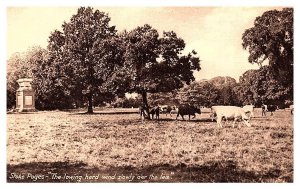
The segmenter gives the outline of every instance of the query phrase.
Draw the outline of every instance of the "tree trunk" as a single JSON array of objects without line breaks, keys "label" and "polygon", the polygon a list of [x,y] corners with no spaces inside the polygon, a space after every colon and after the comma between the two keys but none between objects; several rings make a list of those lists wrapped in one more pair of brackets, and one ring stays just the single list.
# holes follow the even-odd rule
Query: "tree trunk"
[{"label": "tree trunk", "polygon": [[87,113],[90,114],[94,113],[93,112],[93,100],[92,96],[94,95],[90,94],[88,97],[88,109]]},{"label": "tree trunk", "polygon": [[149,107],[147,101],[147,92],[145,91],[142,92],[143,108],[144,106],[146,111],[145,118],[146,119],[150,119],[149,111]]}]

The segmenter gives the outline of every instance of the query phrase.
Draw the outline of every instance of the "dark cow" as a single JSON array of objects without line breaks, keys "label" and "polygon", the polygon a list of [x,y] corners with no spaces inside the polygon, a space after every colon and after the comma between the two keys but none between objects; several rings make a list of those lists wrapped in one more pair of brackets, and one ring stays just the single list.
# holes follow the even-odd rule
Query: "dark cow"
[{"label": "dark cow", "polygon": [[[152,115],[152,119],[154,119],[154,114],[156,117],[156,119],[159,119],[159,110],[160,110],[159,106],[154,106],[156,107],[149,107],[149,113],[150,115],[148,116]],[[146,113],[145,110],[146,112],[146,106],[142,105],[144,106],[140,106],[139,109],[140,118],[141,118],[145,117]]]},{"label": "dark cow", "polygon": [[274,105],[268,105],[267,107],[267,111],[270,112],[271,112],[271,116],[274,114],[272,113],[276,111],[274,110],[278,110],[278,106]]},{"label": "dark cow", "polygon": [[139,106],[139,110],[140,118],[145,117],[145,110],[147,108],[143,105],[141,106]]},{"label": "dark cow", "polygon": [[159,119],[160,107],[158,106],[156,106],[149,109],[149,114],[152,115],[152,119],[154,119],[154,114],[156,117],[156,119]]},{"label": "dark cow", "polygon": [[196,117],[195,113],[201,114],[201,112],[200,108],[194,107],[196,106],[188,105],[180,105],[178,108],[178,113],[176,119],[177,119],[180,114],[182,118],[184,121],[184,115],[188,115],[189,116],[189,120],[190,120],[190,116],[193,115],[192,119],[194,119]]}]

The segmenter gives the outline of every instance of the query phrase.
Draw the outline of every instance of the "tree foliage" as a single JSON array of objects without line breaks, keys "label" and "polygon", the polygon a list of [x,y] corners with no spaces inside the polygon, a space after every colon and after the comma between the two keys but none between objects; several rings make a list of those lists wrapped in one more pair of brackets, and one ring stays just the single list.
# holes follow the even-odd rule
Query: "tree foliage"
[{"label": "tree foliage", "polygon": [[181,104],[186,104],[186,103],[199,105],[209,107],[213,105],[216,105],[220,97],[220,92],[211,82],[207,81],[202,81],[198,82],[196,81],[186,86],[181,89],[180,90],[177,97],[179,100]]},{"label": "tree foliage", "polygon": [[25,64],[24,58],[20,53],[16,53],[12,55],[7,62],[7,76],[6,74],[7,82],[7,109],[9,109],[15,106],[16,102],[16,91],[18,88],[17,80],[23,77],[27,77],[27,71],[28,67]]},{"label": "tree foliage", "polygon": [[129,81],[129,92],[136,92],[142,95],[144,105],[148,111],[147,93],[168,92],[180,88],[194,80],[193,71],[196,70],[200,70],[200,61],[198,57],[196,57],[196,52],[192,51],[186,55],[181,55],[185,47],[185,43],[184,40],[178,37],[175,32],[164,32],[162,37],[159,37],[157,30],[146,24],[146,25],[137,28],[129,32],[124,32],[125,46],[126,51],[125,56],[125,65],[127,72],[127,77],[126,81]]},{"label": "tree foliage", "polygon": [[177,94],[178,94],[176,98],[181,102],[179,103],[189,103],[198,105],[203,106],[210,107],[214,105],[236,105],[237,103],[234,94],[233,89],[236,85],[236,83],[235,79],[227,76],[225,77],[219,76],[213,78],[209,80],[206,80],[196,81],[186,86],[179,90]]},{"label": "tree foliage", "polygon": [[179,105],[179,103],[176,98],[177,93],[175,89],[173,92],[167,92],[153,93],[149,94],[148,101],[150,106],[161,105]]},{"label": "tree foliage", "polygon": [[251,104],[260,105],[263,103],[270,103],[280,105],[284,105],[289,99],[293,99],[293,94],[290,89],[283,86],[281,82],[277,79],[277,75],[273,73],[268,65],[262,67],[258,70],[249,70],[244,73],[240,78],[239,84],[234,88],[235,93],[238,100],[242,104]]},{"label": "tree foliage", "polygon": [[139,97],[141,96],[136,96],[138,97],[132,97],[128,98],[124,97],[121,98],[117,97],[113,103],[111,103],[112,106],[116,108],[116,107],[123,108],[138,108],[142,102],[141,98]]},{"label": "tree foliage", "polygon": [[261,64],[264,60],[268,59],[272,67],[276,67],[279,69],[284,69],[292,65],[293,65],[293,8],[285,8],[281,11],[275,10],[267,11],[261,16],[257,17],[254,22],[254,27],[247,29],[244,33],[242,38],[243,42],[243,48],[248,49],[250,54],[248,59],[250,63],[256,63]]},{"label": "tree foliage", "polygon": [[[293,57],[294,47],[293,40],[294,42],[293,15],[293,8],[285,8],[280,11],[276,10],[266,11],[263,15],[256,18],[254,22],[254,26],[248,29],[244,32],[242,37],[243,43],[242,42],[243,48],[248,50],[250,54],[248,58],[250,63],[256,63],[262,66],[262,63],[266,60],[268,60],[270,66],[262,68],[259,72],[261,74],[267,74],[265,75],[269,80],[269,85],[276,88],[276,84],[278,89],[268,89],[265,95],[266,95],[268,99],[277,99],[276,95],[281,93],[288,100],[292,100],[293,86]],[[256,77],[258,83],[263,82],[264,78]],[[275,96],[268,93],[275,90]]]},{"label": "tree foliage", "polygon": [[109,26],[110,19],[107,14],[98,10],[94,11],[91,7],[80,7],[76,14],[72,16],[69,22],[66,22],[62,25],[63,31],[55,30],[49,38],[49,43],[48,47],[49,53],[49,62],[48,60],[50,74],[44,79],[48,82],[54,81],[57,85],[56,86],[62,89],[68,95],[78,100],[88,99],[88,112],[93,113],[93,102],[102,99],[110,100],[114,99],[114,89],[111,85],[118,72],[119,67],[122,67],[122,62],[123,52],[119,47],[121,42],[116,33],[115,26]]},{"label": "tree foliage", "polygon": [[[23,78],[35,78],[35,70],[46,61],[47,54],[46,50],[38,46],[35,46],[30,48],[24,53],[16,53],[14,54],[8,59],[7,64],[7,107],[8,109],[14,107],[16,102],[15,96],[16,92],[19,87],[17,81],[18,79]],[[37,102],[39,102],[39,99],[42,92],[44,88],[41,84],[40,86],[38,81],[34,80],[32,84],[36,92],[36,96]],[[39,103],[38,103],[36,105],[37,108],[40,108]]]}]

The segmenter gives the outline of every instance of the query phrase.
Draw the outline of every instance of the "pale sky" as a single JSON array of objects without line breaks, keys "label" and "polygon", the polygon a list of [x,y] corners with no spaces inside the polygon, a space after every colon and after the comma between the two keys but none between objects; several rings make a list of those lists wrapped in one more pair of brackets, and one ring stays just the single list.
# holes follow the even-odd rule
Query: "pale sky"
[{"label": "pale sky", "polygon": [[[266,11],[276,9],[273,7],[183,7],[170,8],[166,7],[154,7],[146,8],[136,7],[132,8],[124,7],[112,7],[108,8],[100,7],[93,7],[107,13],[111,18],[111,25],[116,25],[117,31],[130,30],[145,24],[149,24],[160,32],[173,30],[180,37],[186,42],[186,53],[194,49],[198,54],[201,60],[201,71],[193,73],[197,80],[204,79],[208,79],[218,76],[230,76],[234,78],[238,81],[239,76],[248,69],[255,69],[259,66],[248,63],[248,52],[242,48],[242,33],[248,28],[252,27],[255,18]],[[7,59],[15,52],[24,52],[30,47],[37,45],[46,48],[49,34],[56,29],[61,30],[62,21],[69,21],[72,15],[76,13],[77,7],[68,8],[56,7],[47,8],[43,7],[26,8],[20,7],[9,7],[7,10]]]}]

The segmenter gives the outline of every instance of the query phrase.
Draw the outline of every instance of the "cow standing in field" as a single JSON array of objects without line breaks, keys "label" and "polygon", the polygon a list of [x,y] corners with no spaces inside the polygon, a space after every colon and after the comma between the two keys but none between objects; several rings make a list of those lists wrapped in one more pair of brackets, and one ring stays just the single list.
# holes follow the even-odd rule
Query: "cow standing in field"
[{"label": "cow standing in field", "polygon": [[178,112],[176,117],[176,121],[178,117],[180,114],[182,118],[184,121],[184,115],[188,115],[189,116],[189,120],[190,120],[190,116],[193,115],[192,119],[193,119],[197,116],[195,115],[196,113],[201,114],[201,112],[200,108],[195,107],[191,105],[180,105],[178,108]]},{"label": "cow standing in field", "polygon": [[172,113],[171,115],[173,109],[174,111],[175,109],[175,107],[172,107],[168,105],[164,105],[160,106],[160,113],[165,113],[167,117],[168,113],[170,116],[171,117],[172,117]]},{"label": "cow standing in field", "polygon": [[254,105],[247,105],[243,106],[243,109],[246,114],[249,114],[249,118],[254,117]]},{"label": "cow standing in field", "polygon": [[141,120],[144,116],[145,118],[145,106],[139,106],[139,113]]},{"label": "cow standing in field", "polygon": [[156,106],[149,109],[149,114],[152,115],[152,119],[154,119],[154,115],[155,115],[157,120],[158,118],[159,120],[160,108],[159,106]]},{"label": "cow standing in field", "polygon": [[262,104],[261,109],[262,107],[262,116],[266,116],[267,106],[267,105]]},{"label": "cow standing in field", "polygon": [[234,128],[235,124],[235,122],[239,120],[243,120],[245,124],[249,127],[251,126],[249,122],[249,118],[246,114],[244,110],[240,107],[232,106],[212,106],[212,111],[217,117],[217,126],[222,128],[222,120],[225,119],[227,123],[227,120],[234,120],[233,123],[232,127]]},{"label": "cow standing in field", "polygon": [[[152,116],[152,119],[154,119],[154,114],[155,116],[155,118],[158,119],[159,119],[159,110],[160,110],[159,106],[154,106],[156,107],[149,107],[149,115],[150,119]],[[140,106],[139,109],[140,118],[143,119],[141,118],[145,118],[146,114],[146,106],[144,105],[142,106]],[[151,117],[150,116],[151,114]]]},{"label": "cow standing in field", "polygon": [[275,112],[275,110],[278,110],[278,106],[274,105],[270,105],[267,107],[267,111],[271,112],[271,116],[273,116],[273,112]]}]

